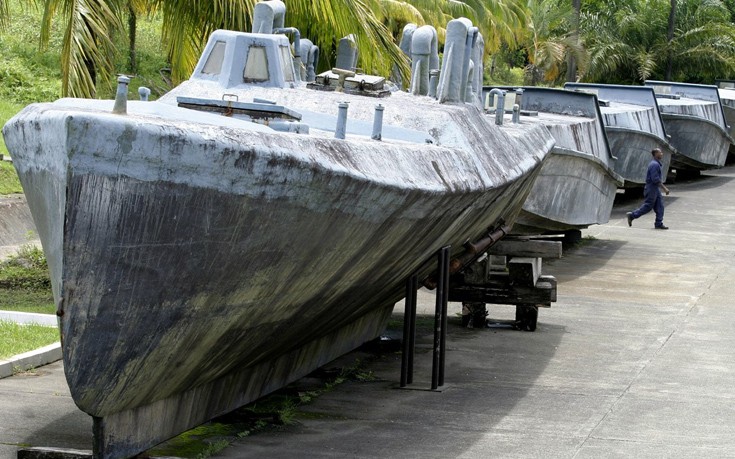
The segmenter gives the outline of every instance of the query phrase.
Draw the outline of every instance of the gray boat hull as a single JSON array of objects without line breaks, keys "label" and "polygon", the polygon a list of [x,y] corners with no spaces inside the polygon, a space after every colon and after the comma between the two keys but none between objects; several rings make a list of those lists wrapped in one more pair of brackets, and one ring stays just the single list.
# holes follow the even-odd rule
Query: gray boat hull
[{"label": "gray boat hull", "polygon": [[672,158],[681,156],[672,146],[656,135],[643,131],[612,126],[606,126],[606,133],[610,147],[616,159],[613,163],[614,171],[624,178],[624,188],[630,188],[641,187],[645,185],[647,168],[652,159],[651,151],[655,148],[659,148],[664,153],[661,162],[665,182]]},{"label": "gray boat hull", "polygon": [[[729,99],[723,99],[723,109],[725,116],[726,121],[730,128],[729,134],[732,139],[735,134],[735,100]],[[735,143],[730,143],[728,154],[727,162],[729,163],[735,161]]]},{"label": "gray boat hull", "polygon": [[[514,143],[490,126],[475,107],[447,106],[447,116],[461,119],[478,148],[470,151],[433,145],[341,140],[169,120],[145,115],[122,117],[103,112],[45,104],[29,106],[2,129],[20,177],[48,259],[60,325],[66,377],[75,403],[94,418],[95,456],[112,458],[130,457],[166,439],[279,388],[379,334],[404,291],[404,280],[417,269],[427,273],[426,262],[443,246],[461,247],[501,221],[513,223],[554,141],[544,129],[529,129]],[[504,145],[504,156],[490,154],[485,145]],[[168,107],[175,114],[189,111]],[[238,121],[224,118],[232,126]]]},{"label": "gray boat hull", "polygon": [[644,84],[655,89],[661,114],[672,146],[682,154],[672,157],[672,167],[677,169],[702,170],[718,168],[725,164],[730,146],[733,141],[729,134],[722,101],[717,86],[646,80]]},{"label": "gray boat hull", "polygon": [[515,234],[539,234],[561,232],[586,228],[595,224],[608,223],[619,182],[605,165],[593,156],[556,148],[544,163],[541,171],[531,191],[513,228]]},{"label": "gray boat hull", "polygon": [[671,167],[676,168],[703,170],[719,168],[724,166],[731,143],[731,138],[719,125],[705,119],[694,116],[678,114],[663,113],[662,117],[667,131],[671,136],[671,144],[682,154],[672,157]]},{"label": "gray boat hull", "polygon": [[521,123],[544,125],[548,128],[555,140],[555,147],[545,162],[512,230],[516,234],[545,234],[585,228],[594,224],[606,223],[609,219],[617,187],[622,185],[622,179],[612,168],[613,161],[596,95],[549,88],[528,87],[523,90],[521,106],[529,115],[521,117]]}]

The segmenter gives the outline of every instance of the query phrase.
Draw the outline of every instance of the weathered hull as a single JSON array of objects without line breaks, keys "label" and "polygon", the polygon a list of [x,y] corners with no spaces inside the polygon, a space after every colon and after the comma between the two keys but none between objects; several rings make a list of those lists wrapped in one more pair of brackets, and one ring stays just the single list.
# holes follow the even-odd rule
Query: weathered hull
[{"label": "weathered hull", "polygon": [[670,143],[682,154],[672,157],[672,167],[682,169],[704,170],[722,167],[725,163],[732,140],[728,132],[722,101],[717,86],[658,81],[646,81],[645,85],[654,88],[658,95],[658,102],[667,133],[671,136]]},{"label": "weathered hull", "polygon": [[671,143],[681,155],[676,155],[672,158],[671,167],[676,168],[704,170],[718,168],[724,166],[731,143],[731,139],[720,126],[710,121],[694,116],[664,113],[662,115],[667,131],[671,136]]},{"label": "weathered hull", "polygon": [[732,138],[735,134],[735,99],[727,99],[723,98],[722,101],[723,105],[723,109],[725,116],[726,122],[729,127],[729,131],[728,133]]},{"label": "weathered hull", "polygon": [[672,159],[681,155],[669,143],[664,141],[659,137],[647,132],[606,125],[606,132],[611,150],[616,158],[613,164],[614,171],[624,178],[624,188],[640,187],[645,185],[647,167],[652,158],[651,151],[655,148],[659,148],[664,153],[661,162],[665,181]]},{"label": "weathered hull", "polygon": [[654,88],[647,86],[632,86],[585,83],[566,83],[564,88],[597,94],[600,99],[607,102],[601,109],[610,148],[616,159],[612,164],[613,170],[624,179],[624,188],[630,188],[644,186],[647,168],[652,158],[651,152],[655,147],[663,151],[662,163],[665,181],[672,156],[677,158],[681,154],[667,141],[668,137],[661,115]]},{"label": "weathered hull", "polygon": [[[48,259],[59,313],[66,376],[75,404],[94,417],[95,453],[100,457],[126,457],[274,390],[378,335],[403,292],[405,279],[443,246],[459,247],[502,220],[513,223],[553,142],[546,132],[533,128],[505,157],[439,146],[338,140],[288,134],[275,134],[141,116],[121,117],[105,113],[42,105],[29,107],[4,127],[5,140],[13,156]],[[473,124],[479,146],[493,136],[478,110],[467,112],[462,122]]]},{"label": "weathered hull", "polygon": [[544,234],[584,228],[594,224],[606,223],[609,219],[617,187],[622,185],[622,178],[610,167],[613,161],[596,95],[555,89],[530,87],[524,89],[522,97],[522,108],[536,115],[522,117],[521,123],[544,125],[555,139],[555,145],[549,158],[545,161],[539,176],[522,208],[522,212],[512,230],[516,234]]},{"label": "weathered hull", "polygon": [[619,183],[606,166],[594,157],[571,151],[555,148],[543,165],[540,173],[531,191],[513,228],[513,232],[519,234],[540,234],[586,228],[591,225],[608,223],[618,184]]},{"label": "weathered hull", "polygon": [[[735,99],[727,99],[723,98],[722,101],[723,105],[723,109],[725,116],[726,121],[729,127],[729,134],[732,139],[735,134]],[[729,148],[727,162],[729,163],[735,161],[735,143],[731,142]]]}]

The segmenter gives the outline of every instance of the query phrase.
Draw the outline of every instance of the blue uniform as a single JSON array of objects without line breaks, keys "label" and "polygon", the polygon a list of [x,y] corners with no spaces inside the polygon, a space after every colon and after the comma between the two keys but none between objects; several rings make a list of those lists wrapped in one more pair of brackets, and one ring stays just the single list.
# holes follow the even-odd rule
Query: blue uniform
[{"label": "blue uniform", "polygon": [[658,160],[654,159],[649,164],[646,176],[646,183],[644,189],[644,204],[639,208],[631,212],[632,217],[636,219],[654,209],[656,215],[655,224],[656,227],[663,227],[664,206],[663,199],[660,189],[662,182],[662,165]]}]

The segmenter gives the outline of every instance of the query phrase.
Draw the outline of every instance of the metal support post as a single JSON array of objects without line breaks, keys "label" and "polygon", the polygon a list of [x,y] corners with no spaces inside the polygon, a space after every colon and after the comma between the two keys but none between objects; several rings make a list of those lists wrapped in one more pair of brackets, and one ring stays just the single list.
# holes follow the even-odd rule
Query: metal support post
[{"label": "metal support post", "polygon": [[449,267],[449,246],[441,248],[438,254],[438,282],[436,294],[436,301],[434,331],[433,361],[431,390],[437,390],[439,385],[443,385],[444,373],[444,361],[446,334],[446,324],[448,289]]},{"label": "metal support post", "polygon": [[402,358],[400,388],[402,388],[413,382],[413,372],[415,348],[415,332],[416,310],[418,283],[418,274],[415,273],[407,279],[406,286],[406,292],[404,318],[402,349]]}]

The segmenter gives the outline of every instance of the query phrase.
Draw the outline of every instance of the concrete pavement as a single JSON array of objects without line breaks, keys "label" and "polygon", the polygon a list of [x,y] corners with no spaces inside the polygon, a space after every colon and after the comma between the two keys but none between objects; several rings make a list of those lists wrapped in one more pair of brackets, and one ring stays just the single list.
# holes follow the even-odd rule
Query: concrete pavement
[{"label": "concrete pavement", "polygon": [[[665,221],[671,228],[667,231],[653,230],[653,214],[636,220],[630,229],[624,215],[641,201],[623,199],[616,205],[610,223],[584,231],[584,243],[566,252],[564,258],[545,264],[545,273],[555,275],[559,281],[559,300],[552,309],[539,311],[539,328],[533,333],[498,329],[465,330],[455,326],[449,329],[446,377],[448,389],[440,393],[394,389],[400,370],[399,355],[389,356],[369,366],[379,380],[372,383],[349,383],[303,408],[305,414],[294,427],[238,441],[215,457],[241,458],[342,457],[373,458],[402,457],[555,457],[566,458],[637,457],[735,457],[735,389],[735,310],[731,301],[735,276],[735,171],[731,166],[702,179],[671,185],[672,195],[668,197]],[[428,349],[417,357],[417,381],[429,386],[431,355]],[[493,305],[490,316],[513,317],[513,308]],[[421,296],[428,311],[433,309],[433,296]]]},{"label": "concrete pavement", "polygon": [[[732,381],[735,377],[735,310],[731,301],[735,274],[735,168],[727,167],[700,179],[671,185],[672,195],[666,198],[666,231],[654,230],[652,213],[635,221],[630,229],[624,215],[641,201],[620,199],[608,224],[585,230],[583,244],[566,251],[562,259],[546,263],[544,273],[558,277],[558,303],[540,311],[538,329],[532,333],[499,328],[471,330],[461,328],[456,314],[449,319],[445,391],[399,390],[400,354],[386,354],[366,365],[376,379],[370,382],[347,382],[301,408],[295,425],[242,438],[213,457],[234,458],[352,457],[356,458],[521,457],[599,458],[606,457],[735,457],[735,392]],[[91,420],[72,405],[59,363],[41,368],[39,376],[16,376],[0,380],[0,457],[12,458],[19,444],[91,449]],[[414,387],[429,388],[431,363],[430,334],[418,338]],[[513,318],[513,307],[490,306],[491,318]],[[419,301],[425,312],[433,313],[434,294],[420,291]]]}]

